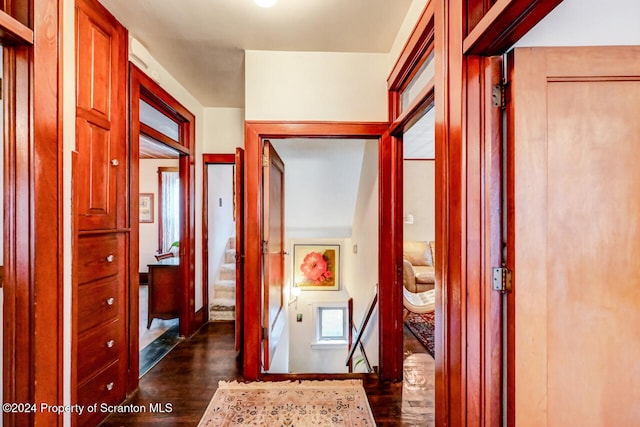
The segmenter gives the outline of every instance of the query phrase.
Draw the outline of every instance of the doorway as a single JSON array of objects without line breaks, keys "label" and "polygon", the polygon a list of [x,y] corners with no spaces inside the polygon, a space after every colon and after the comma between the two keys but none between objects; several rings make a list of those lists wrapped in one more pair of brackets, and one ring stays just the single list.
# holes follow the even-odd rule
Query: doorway
[{"label": "doorway", "polygon": [[[263,265],[262,240],[263,214],[262,210],[263,166],[263,157],[262,148],[267,136],[271,139],[300,138],[326,138],[373,139],[377,140],[379,186],[375,196],[378,200],[383,200],[391,194],[384,178],[389,175],[391,167],[389,151],[392,145],[390,138],[382,136],[389,126],[385,123],[280,123],[246,122],[246,207],[247,215],[246,234],[245,301],[244,307],[245,333],[243,360],[243,371],[245,379],[257,379],[264,376],[262,354],[262,324],[255,319],[262,319],[263,310],[261,303],[263,299],[262,274]],[[384,257],[378,254],[379,305],[377,318],[379,330],[398,328],[401,323],[401,290],[397,287],[396,264],[396,247],[389,247]],[[390,337],[380,332],[381,340],[378,363],[382,379],[387,379],[402,369],[395,364],[397,346],[391,345],[384,346],[382,341]],[[378,228],[378,239],[387,239],[392,233],[389,222],[383,222]],[[383,217],[391,218],[393,214],[386,212],[395,209],[392,203],[378,203],[379,214]],[[388,272],[393,271],[392,278]]]},{"label": "doorway", "polygon": [[[374,321],[366,326],[362,347],[357,350],[351,367],[345,362],[350,349],[348,343],[349,330],[359,326],[366,313],[378,282],[378,144],[378,139],[307,138],[273,139],[268,139],[284,165],[284,219],[283,223],[284,261],[284,329],[268,372],[300,374],[345,374],[351,372],[366,372],[365,356],[377,365],[378,345],[378,328]],[[306,259],[311,260],[315,255],[322,265],[312,271],[304,268]]]},{"label": "doorway", "polygon": [[[195,246],[193,233],[195,221],[195,213],[193,209],[194,191],[193,153],[195,137],[194,116],[134,65],[130,63],[131,143],[130,197],[135,202],[131,204],[131,244],[130,251],[131,265],[139,267],[131,269],[129,296],[129,306],[131,321],[129,348],[131,362],[129,390],[136,389],[141,370],[140,350],[142,333],[156,324],[170,331],[177,326],[179,336],[189,336],[205,320],[199,321],[195,308],[196,290],[193,264],[195,259]],[[139,300],[147,285],[147,304],[141,309]],[[175,333],[169,338],[168,347],[172,347],[176,338]],[[146,307],[148,316],[144,323],[141,314]],[[149,284],[140,286],[141,277]]]},{"label": "doorway", "polygon": [[[141,131],[139,143],[139,178],[140,200],[139,223],[139,288],[139,368],[141,377],[173,348],[179,341],[180,288],[178,286],[180,261],[179,252],[181,216],[179,210],[181,194],[180,189],[179,152]],[[141,111],[141,121],[146,122],[145,112]]]}]

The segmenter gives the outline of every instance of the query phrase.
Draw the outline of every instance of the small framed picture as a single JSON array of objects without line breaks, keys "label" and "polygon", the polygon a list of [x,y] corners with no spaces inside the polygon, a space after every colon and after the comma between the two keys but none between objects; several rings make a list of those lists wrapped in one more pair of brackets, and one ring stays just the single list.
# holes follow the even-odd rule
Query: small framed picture
[{"label": "small framed picture", "polygon": [[154,223],[154,193],[140,193],[139,198],[139,223]]},{"label": "small framed picture", "polygon": [[340,245],[306,244],[294,244],[294,284],[302,290],[340,290]]}]

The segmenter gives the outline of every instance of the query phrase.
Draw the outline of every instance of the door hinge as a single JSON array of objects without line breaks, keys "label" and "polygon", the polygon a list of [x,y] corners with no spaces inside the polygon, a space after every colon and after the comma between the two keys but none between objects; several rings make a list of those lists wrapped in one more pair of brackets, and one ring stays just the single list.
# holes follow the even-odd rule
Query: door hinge
[{"label": "door hinge", "polygon": [[502,267],[493,268],[493,275],[492,286],[493,290],[499,291],[504,293],[512,291],[512,272],[508,268]]},{"label": "door hinge", "polygon": [[269,164],[269,156],[265,153],[263,153],[262,158],[262,165],[263,167],[267,167]]},{"label": "door hinge", "polygon": [[262,240],[262,253],[264,254],[268,253],[268,241],[264,240]]},{"label": "door hinge", "polygon": [[268,336],[268,328],[266,327],[262,327],[262,338],[263,340],[267,338]]},{"label": "door hinge", "polygon": [[498,85],[493,86],[492,95],[492,103],[494,107],[497,107],[502,109],[506,108],[506,88],[507,84],[506,81],[503,81]]}]

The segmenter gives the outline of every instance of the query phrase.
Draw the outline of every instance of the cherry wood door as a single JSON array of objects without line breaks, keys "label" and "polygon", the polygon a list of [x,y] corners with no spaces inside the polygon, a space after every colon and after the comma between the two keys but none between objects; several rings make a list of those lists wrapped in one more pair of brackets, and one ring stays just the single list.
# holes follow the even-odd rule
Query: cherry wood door
[{"label": "cherry wood door", "polygon": [[514,291],[509,297],[509,425],[528,426],[630,426],[640,424],[640,362],[640,222],[640,119],[640,47],[518,48],[509,58],[512,101],[508,108],[509,142],[508,205],[508,262],[514,273]]},{"label": "cherry wood door", "polygon": [[284,163],[269,141],[265,141],[263,155],[263,207],[264,211],[263,216],[263,320],[263,371],[268,371],[285,323],[284,314],[284,206]]},{"label": "cherry wood door", "polygon": [[75,208],[81,230],[112,229],[125,226],[125,215],[117,215],[118,201],[122,205],[126,204],[126,154],[123,149],[126,136],[126,38],[126,30],[114,19],[94,7],[92,1],[78,0],[76,11],[77,75],[82,77],[77,80],[76,103],[76,127],[78,159],[79,167],[75,189],[78,193],[78,204]]},{"label": "cherry wood door", "polygon": [[236,318],[235,325],[236,351],[240,351],[243,343],[243,315],[244,293],[244,252],[245,242],[244,229],[245,225],[244,214],[244,150],[237,147],[235,155],[235,179],[234,198],[235,202],[236,248],[235,260],[236,264]]}]

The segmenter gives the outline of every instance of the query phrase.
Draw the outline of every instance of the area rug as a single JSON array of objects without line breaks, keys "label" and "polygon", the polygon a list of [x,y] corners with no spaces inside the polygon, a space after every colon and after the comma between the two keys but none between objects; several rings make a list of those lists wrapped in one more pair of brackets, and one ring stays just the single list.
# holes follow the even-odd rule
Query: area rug
[{"label": "area rug", "polygon": [[298,381],[241,383],[220,381],[217,389],[200,422],[199,427],[209,426],[214,427],[239,426],[289,426],[293,427],[316,426],[342,426],[346,427],[367,426],[376,426],[374,421],[361,380],[340,380],[338,381]]},{"label": "area rug", "polygon": [[431,355],[433,357],[435,357],[435,344],[434,340],[435,318],[434,312],[420,314],[414,313],[410,313],[405,322],[405,323],[409,329],[424,346]]}]

